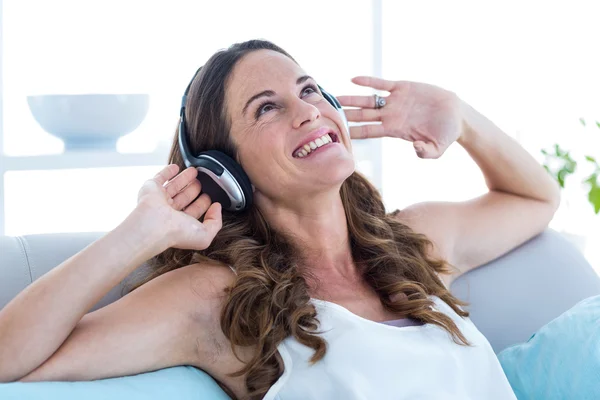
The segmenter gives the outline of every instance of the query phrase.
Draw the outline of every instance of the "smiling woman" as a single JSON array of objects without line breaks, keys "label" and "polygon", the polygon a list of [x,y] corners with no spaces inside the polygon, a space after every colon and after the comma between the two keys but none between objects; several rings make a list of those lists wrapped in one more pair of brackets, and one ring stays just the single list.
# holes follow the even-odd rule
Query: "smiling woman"
[{"label": "smiling woman", "polygon": [[[236,44],[213,55],[193,79],[184,98],[179,132],[175,135],[168,165],[141,186],[136,207],[122,224],[27,287],[0,311],[0,381],[92,380],[156,370],[177,365],[191,365],[208,372],[232,398],[278,400],[337,398],[459,398],[514,399],[514,394],[488,341],[469,319],[464,303],[452,295],[442,281],[458,271],[445,258],[464,260],[463,271],[506,250],[541,227],[552,209],[551,185],[542,185],[523,195],[549,198],[536,200],[491,192],[476,202],[454,205],[432,205],[387,213],[378,190],[356,170],[345,115],[354,120],[361,112],[342,113],[310,77],[288,54],[271,42],[255,40]],[[208,195],[195,167],[185,168],[179,139],[185,133],[191,154],[218,150],[232,160],[222,167],[243,170],[252,184],[248,206],[241,212],[229,212]],[[413,83],[412,99],[419,110],[441,98],[449,101],[431,109],[431,118],[443,120],[416,136],[433,155],[456,133],[456,97],[441,89]],[[342,104],[350,102],[383,114],[383,132],[399,127],[391,122],[402,116],[406,84],[360,77],[354,81],[391,90],[384,108],[376,108],[372,96],[344,98]],[[487,124],[472,110],[467,119],[472,130],[459,138],[478,159],[485,147],[523,151],[508,144],[500,132],[489,129],[480,142],[470,139]],[[127,295],[106,307],[86,315],[91,305],[149,258],[148,270]],[[508,223],[488,229],[479,220],[489,221],[500,210],[528,211],[530,218],[517,239],[507,233]],[[332,132],[339,142],[325,144],[301,159],[292,154],[302,143],[314,143]],[[540,172],[520,156],[523,172],[513,180],[518,183]],[[410,126],[426,118],[421,112],[400,119]],[[485,250],[473,245],[472,234],[488,241]],[[479,217],[454,220],[453,215],[473,212]],[[349,132],[361,136],[364,128],[352,127]],[[491,156],[502,157],[505,153],[487,150]],[[494,169],[482,161],[484,173]],[[248,103],[253,95],[266,94]],[[510,240],[494,241],[499,235]]]},{"label": "smiling woman", "polygon": [[[511,391],[489,344],[470,322],[461,302],[448,291],[439,276],[452,271],[427,238],[400,222],[395,213],[387,213],[377,190],[355,168],[351,142],[345,118],[327,101],[316,82],[285,51],[269,42],[256,40],[237,44],[210,57],[192,82],[186,99],[185,124],[192,154],[215,149],[227,154],[245,171],[253,185],[253,206],[242,213],[223,213],[223,226],[208,249],[197,251],[170,248],[152,259],[153,271],[138,283],[137,288],[172,270],[194,264],[201,268],[216,262],[237,272],[230,283],[217,286],[225,295],[212,311],[220,316],[206,329],[220,333],[215,337],[203,334],[198,348],[211,349],[218,336],[220,352],[208,360],[200,357],[192,363],[210,374],[231,394],[241,398],[291,399],[330,398],[345,392],[350,400],[358,392],[375,399],[389,396],[397,382],[420,381],[416,374],[459,357],[463,360],[456,377],[443,368],[448,385],[440,384],[430,393],[448,393],[461,378],[481,370],[494,370],[494,374],[478,378],[476,386],[458,385],[457,397],[509,398]],[[374,384],[367,392],[355,382],[324,371],[345,371],[340,364],[347,354],[361,360],[356,365],[344,363],[347,374],[359,374]],[[411,347],[423,368],[410,370],[398,369],[393,377],[385,366],[406,355]],[[383,342],[390,339],[386,350],[371,348],[356,349],[343,343],[365,343],[365,324],[373,324],[373,333]],[[431,338],[447,350],[432,354],[431,343],[403,334],[433,331],[437,332]],[[175,138],[169,160],[183,168],[184,162]],[[423,393],[423,384],[410,388],[404,382],[401,389],[410,394]],[[343,327],[336,335],[320,335],[322,329]],[[378,323],[393,320],[399,325],[418,325],[400,328]]]}]

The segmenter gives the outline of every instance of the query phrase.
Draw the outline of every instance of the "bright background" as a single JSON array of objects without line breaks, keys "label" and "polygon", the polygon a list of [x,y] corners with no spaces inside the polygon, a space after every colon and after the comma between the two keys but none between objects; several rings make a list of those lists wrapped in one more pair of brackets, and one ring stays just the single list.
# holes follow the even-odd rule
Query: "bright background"
[{"label": "bright background", "polygon": [[[178,116],[181,94],[195,70],[217,50],[238,41],[256,38],[270,39],[291,53],[310,74],[334,94],[368,94],[372,92],[352,85],[351,76],[370,74],[392,79],[427,82],[452,90],[497,124],[541,161],[540,150],[558,142],[576,154],[584,152],[600,158],[600,131],[592,122],[600,120],[600,57],[597,44],[600,33],[597,1],[492,1],[306,0],[300,2],[242,1],[40,0],[1,0],[0,95],[0,211],[0,233],[14,235],[51,232],[105,231],[115,227],[134,207],[139,186],[164,164]],[[485,193],[486,186],[478,169],[459,145],[453,145],[440,160],[419,160],[414,154],[411,144],[394,138],[355,143],[358,166],[380,189],[390,210],[425,200],[463,200]],[[119,140],[116,153],[82,155],[63,153],[63,143],[45,132],[33,119],[26,100],[27,95],[52,93],[149,93],[151,106],[147,117],[137,130]],[[563,195],[571,207],[562,206],[551,226],[585,240],[585,256],[600,270],[600,222],[577,184],[571,184]],[[586,128],[578,122],[581,117],[590,122]]]}]

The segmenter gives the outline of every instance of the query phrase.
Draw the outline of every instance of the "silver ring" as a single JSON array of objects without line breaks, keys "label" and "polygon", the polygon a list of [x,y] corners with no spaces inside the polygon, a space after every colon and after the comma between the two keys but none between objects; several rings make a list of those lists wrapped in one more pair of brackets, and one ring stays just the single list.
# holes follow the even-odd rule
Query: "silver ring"
[{"label": "silver ring", "polygon": [[386,105],[386,99],[376,94],[374,94],[375,104],[375,109],[380,109]]}]

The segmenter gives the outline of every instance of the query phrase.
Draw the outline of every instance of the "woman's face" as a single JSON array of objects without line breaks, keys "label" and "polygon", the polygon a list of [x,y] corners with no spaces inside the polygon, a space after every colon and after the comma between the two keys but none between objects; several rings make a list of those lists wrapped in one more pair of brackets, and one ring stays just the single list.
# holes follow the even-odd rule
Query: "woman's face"
[{"label": "woman's face", "polygon": [[239,161],[258,192],[274,199],[293,201],[314,193],[335,189],[354,171],[354,162],[347,130],[341,117],[320,93],[315,80],[311,78],[293,61],[283,54],[268,50],[258,50],[248,54],[239,61],[232,72],[226,90],[226,106],[231,125],[232,138],[238,149]]}]

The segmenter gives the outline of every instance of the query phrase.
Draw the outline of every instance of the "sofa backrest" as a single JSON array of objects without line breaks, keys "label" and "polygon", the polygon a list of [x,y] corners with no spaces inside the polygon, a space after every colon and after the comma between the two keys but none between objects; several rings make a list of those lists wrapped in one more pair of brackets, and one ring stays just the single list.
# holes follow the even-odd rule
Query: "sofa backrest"
[{"label": "sofa backrest", "polygon": [[[600,278],[577,249],[558,233],[548,230],[511,252],[462,276],[453,283],[451,290],[457,297],[470,303],[467,309],[473,322],[488,339],[497,353],[509,345],[526,341],[542,326],[585,298],[600,294]],[[0,236],[0,309],[30,283],[101,237],[104,233],[64,233],[56,234],[28,235],[16,237]],[[130,275],[96,304],[90,311],[100,308],[122,297],[124,284],[131,279]]]}]

